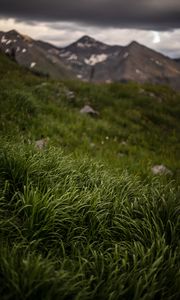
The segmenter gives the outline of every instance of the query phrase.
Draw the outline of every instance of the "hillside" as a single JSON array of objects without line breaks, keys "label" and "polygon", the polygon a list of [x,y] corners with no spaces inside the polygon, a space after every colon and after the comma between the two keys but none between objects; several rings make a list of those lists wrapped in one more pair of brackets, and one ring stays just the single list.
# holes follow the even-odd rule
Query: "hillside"
[{"label": "hillside", "polygon": [[[179,113],[180,109],[179,94],[166,87],[161,86],[128,84],[92,85],[87,83],[75,82],[64,82],[48,81],[43,78],[33,76],[25,70],[8,60],[5,56],[1,55],[0,67],[1,71],[1,133],[5,136],[9,135],[14,139],[28,140],[32,143],[42,138],[49,138],[49,145],[57,146],[62,148],[69,152],[86,153],[92,157],[98,157],[111,165],[114,165],[122,168],[127,167],[136,172],[141,173],[142,168],[148,170],[152,164],[163,164],[171,168],[175,175],[179,168],[178,160],[179,126]],[[89,103],[93,108],[99,112],[99,117],[95,118],[81,114],[79,110]]]},{"label": "hillside", "polygon": [[[178,265],[179,261],[179,178],[180,162],[179,158],[180,148],[180,95],[169,87],[157,85],[129,83],[125,85],[119,83],[103,84],[94,84],[77,81],[58,81],[34,75],[24,67],[18,65],[0,52],[0,241],[0,300],[62,300],[95,299],[104,300],[131,299],[135,300],[146,299],[179,299],[180,274]],[[163,165],[168,171],[158,175],[153,175],[152,168],[157,165]],[[91,108],[91,114],[86,114],[87,106]]]}]

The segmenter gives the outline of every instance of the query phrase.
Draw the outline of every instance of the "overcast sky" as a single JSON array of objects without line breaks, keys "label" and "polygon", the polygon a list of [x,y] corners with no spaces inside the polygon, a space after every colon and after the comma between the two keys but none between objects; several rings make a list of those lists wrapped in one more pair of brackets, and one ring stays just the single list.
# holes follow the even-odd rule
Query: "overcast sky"
[{"label": "overcast sky", "polygon": [[85,34],[107,43],[125,45],[134,40],[146,45],[173,57],[180,57],[180,0],[32,0],[28,1],[16,0],[0,0],[0,30],[5,31],[15,29],[22,33],[27,34],[34,38],[44,40],[60,46],[66,45],[76,40]]}]

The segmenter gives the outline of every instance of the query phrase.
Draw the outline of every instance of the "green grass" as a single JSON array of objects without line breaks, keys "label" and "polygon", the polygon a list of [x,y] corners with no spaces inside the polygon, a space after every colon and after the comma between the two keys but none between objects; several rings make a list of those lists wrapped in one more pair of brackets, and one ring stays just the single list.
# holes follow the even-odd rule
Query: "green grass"
[{"label": "green grass", "polygon": [[[132,83],[125,85],[121,84],[97,85],[72,81],[64,82],[51,81],[34,75],[21,68],[0,54],[1,77],[0,82],[0,246],[0,300],[57,300],[61,299],[134,300],[175,300],[180,298],[179,237],[179,219],[180,205],[179,201],[180,139],[180,95],[167,87],[147,85],[142,86]],[[174,175],[152,176],[151,167],[156,164],[163,164],[171,170]],[[98,119],[83,115],[79,112],[83,105],[88,103],[101,113]],[[37,150],[34,142],[43,136],[50,140],[44,150]],[[66,90],[74,91],[75,99],[68,99]]]},{"label": "green grass", "polygon": [[[11,62],[7,69],[4,56],[0,66],[4,71],[0,85],[0,132],[3,137],[16,141],[23,141],[32,143],[42,137],[49,138],[49,145],[63,148],[66,153],[72,153],[76,155],[88,154],[92,158],[99,160],[111,168],[126,169],[132,173],[141,175],[150,174],[152,165],[163,164],[172,170],[175,179],[179,178],[180,127],[179,123],[180,113],[180,96],[167,87],[149,86],[143,86],[144,91],[142,94],[142,87],[132,83],[127,85],[119,84],[99,85],[77,82],[66,82],[48,81],[43,78],[36,77],[21,68],[17,69],[15,64]],[[99,119],[81,115],[79,111],[87,102],[100,112]],[[70,101],[65,94],[67,90],[73,91],[76,97]]]},{"label": "green grass", "polygon": [[160,185],[158,180],[151,180],[148,184],[140,181],[137,177],[121,174],[117,177],[105,171],[103,167],[85,159],[79,161],[63,155],[61,151],[52,148],[42,153],[18,145],[13,147],[7,146],[1,150],[0,168],[1,176],[1,199],[0,203],[1,225],[0,236],[1,240],[0,254],[1,299],[122,299],[178,299],[179,277],[178,261],[179,261],[178,237],[179,221],[178,223],[179,209],[176,192],[170,183],[167,187]]}]

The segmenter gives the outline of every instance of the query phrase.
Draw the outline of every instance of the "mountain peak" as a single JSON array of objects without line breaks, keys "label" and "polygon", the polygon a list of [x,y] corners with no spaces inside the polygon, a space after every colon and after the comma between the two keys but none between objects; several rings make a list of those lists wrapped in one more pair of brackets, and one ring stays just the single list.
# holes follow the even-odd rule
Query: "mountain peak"
[{"label": "mountain peak", "polygon": [[13,30],[15,29],[11,30],[5,33],[8,35],[11,35],[16,36],[20,34],[15,30]]},{"label": "mountain peak", "polygon": [[97,42],[95,39],[87,35],[85,35],[81,37],[77,42],[86,43],[92,43]]},{"label": "mountain peak", "polygon": [[128,45],[128,47],[132,47],[143,46],[136,41],[133,41]]}]

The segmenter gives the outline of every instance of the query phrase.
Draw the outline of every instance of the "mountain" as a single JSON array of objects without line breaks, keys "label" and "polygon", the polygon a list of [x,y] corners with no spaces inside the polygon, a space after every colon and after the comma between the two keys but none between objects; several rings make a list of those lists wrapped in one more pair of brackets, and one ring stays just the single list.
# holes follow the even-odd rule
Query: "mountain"
[{"label": "mountain", "polygon": [[49,76],[53,78],[71,78],[72,74],[64,64],[58,56],[58,51],[56,47],[44,42],[34,40],[28,36],[22,35],[14,30],[5,33],[0,31],[0,50],[15,60],[19,64],[27,68],[32,70],[33,72],[38,73]]},{"label": "mountain", "polygon": [[134,81],[143,83],[144,82],[148,82],[162,84],[169,84],[175,88],[180,88],[180,66],[170,58],[163,55],[136,42],[132,42],[132,43],[125,47],[124,48],[119,55],[118,59],[114,60],[114,70],[117,65],[117,60],[120,67],[115,69],[117,70],[114,73],[114,80],[120,79],[120,81]]},{"label": "mountain", "polygon": [[180,58],[175,58],[174,61],[180,63]]},{"label": "mountain", "polygon": [[94,78],[94,66],[98,64],[103,66],[102,69],[106,74],[106,70],[104,67],[104,62],[108,59],[119,54],[119,53],[123,47],[119,46],[113,46],[107,45],[92,38],[88,36],[83,36],[82,38],[61,50],[60,52],[60,56],[63,61],[66,65],[70,65],[75,72],[78,78],[87,81],[93,80],[94,81],[99,81],[99,78]]},{"label": "mountain", "polygon": [[0,49],[15,59],[20,64],[34,71],[49,75],[54,78],[71,77],[77,78],[84,81],[101,82],[109,83],[112,82],[122,82],[133,81],[141,83],[145,82],[171,85],[174,89],[180,89],[180,64],[176,61],[157,52],[134,41],[128,45],[123,47],[117,45],[111,46],[96,40],[88,36],[84,36],[75,42],[64,48],[59,48],[43,41],[36,41],[28,37],[19,34],[13,30],[6,33],[1,32],[0,37]]},{"label": "mountain", "polygon": [[100,82],[112,82],[117,81],[125,82],[129,81],[157,83],[164,84],[169,84],[175,88],[180,88],[180,67],[178,63],[167,57],[136,42],[132,42],[127,47],[117,46],[110,46],[99,42],[87,36],[85,36],[76,42],[61,50],[60,56],[66,65],[70,65],[79,78],[87,81]]}]

